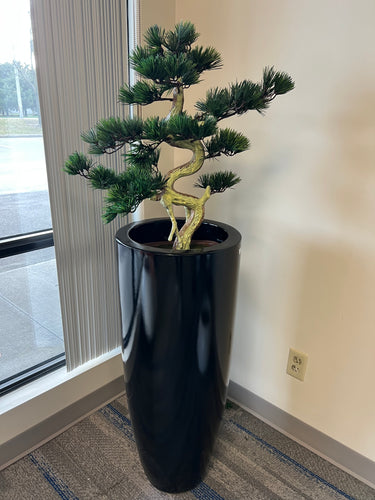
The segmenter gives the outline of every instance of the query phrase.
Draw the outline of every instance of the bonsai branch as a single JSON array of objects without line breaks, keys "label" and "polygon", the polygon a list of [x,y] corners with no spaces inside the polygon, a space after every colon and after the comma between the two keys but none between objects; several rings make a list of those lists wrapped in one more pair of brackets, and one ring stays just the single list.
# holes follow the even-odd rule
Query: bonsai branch
[{"label": "bonsai branch", "polygon": [[[168,214],[172,222],[172,228],[168,239],[171,241],[175,237],[173,248],[179,250],[186,250],[190,248],[190,242],[193,234],[203,221],[204,217],[204,205],[209,198],[211,190],[208,185],[202,197],[200,198],[177,191],[174,187],[175,182],[180,178],[191,175],[199,170],[202,166],[204,162],[204,149],[201,141],[173,141],[169,144],[175,147],[192,150],[193,154],[192,159],[188,162],[172,170],[167,174],[168,178],[161,200],[162,205],[166,208]],[[185,207],[186,221],[182,228],[178,230],[176,219],[173,210],[173,205]]]},{"label": "bonsai branch", "polygon": [[167,117],[167,121],[171,116],[174,116],[182,113],[184,104],[184,95],[183,88],[181,85],[174,87],[173,92],[172,107]]}]

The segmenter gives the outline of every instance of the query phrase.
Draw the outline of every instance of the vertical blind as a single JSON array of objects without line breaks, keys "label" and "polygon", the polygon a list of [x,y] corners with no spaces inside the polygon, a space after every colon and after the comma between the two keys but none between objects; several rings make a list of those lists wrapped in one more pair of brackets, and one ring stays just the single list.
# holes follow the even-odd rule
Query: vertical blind
[{"label": "vertical blind", "polygon": [[[102,192],[92,190],[83,178],[69,176],[62,171],[64,162],[72,152],[88,150],[80,138],[80,133],[89,129],[101,118],[112,116],[123,116],[128,111],[117,102],[118,89],[128,78],[127,7],[125,0],[31,0],[31,11],[38,82],[52,217],[67,361],[68,370],[113,349],[120,344],[120,325],[117,284],[116,252],[114,238],[116,231],[126,220],[117,218],[112,224],[104,225],[100,218],[104,199]],[[123,167],[121,156],[107,155],[100,162],[118,171]]]}]

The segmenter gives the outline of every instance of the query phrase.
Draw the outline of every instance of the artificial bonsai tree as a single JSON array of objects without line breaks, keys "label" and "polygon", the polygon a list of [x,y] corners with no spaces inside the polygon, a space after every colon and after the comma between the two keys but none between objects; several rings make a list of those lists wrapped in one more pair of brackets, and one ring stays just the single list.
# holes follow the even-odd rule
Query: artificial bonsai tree
[{"label": "artificial bonsai tree", "polygon": [[[66,161],[64,169],[68,174],[79,175],[88,179],[93,188],[107,190],[106,202],[103,216],[104,222],[110,222],[119,214],[125,215],[134,211],[143,200],[149,199],[161,202],[170,217],[172,226],[169,238],[175,250],[189,250],[193,233],[203,221],[205,204],[212,194],[221,193],[239,182],[240,178],[230,170],[202,174],[194,185],[205,190],[201,198],[176,191],[175,184],[178,179],[194,174],[201,169],[205,161],[223,155],[232,156],[248,149],[250,144],[244,135],[229,128],[221,128],[217,125],[226,118],[253,110],[263,113],[275,97],[293,89],[294,83],[288,74],[275,71],[272,67],[264,69],[262,83],[254,83],[248,80],[234,83],[225,88],[215,88],[208,91],[204,99],[196,103],[196,113],[193,117],[184,111],[184,91],[199,82],[202,72],[221,68],[222,62],[220,54],[212,47],[193,46],[199,36],[192,22],[180,22],[170,32],[158,26],[149,27],[144,37],[145,45],[136,47],[130,58],[132,66],[141,78],[132,87],[126,84],[119,90],[119,101],[127,105],[147,105],[157,101],[168,101],[172,104],[169,114],[162,118],[157,116],[146,119],[113,117],[100,120],[95,127],[81,135],[83,141],[89,144],[88,155],[113,154],[127,146],[124,156],[125,170],[120,173],[96,163],[84,154],[76,152]],[[163,176],[159,169],[160,146],[164,143],[193,152],[190,161],[171,170]],[[184,206],[186,215],[185,222],[179,229],[174,215],[173,206]]]}]

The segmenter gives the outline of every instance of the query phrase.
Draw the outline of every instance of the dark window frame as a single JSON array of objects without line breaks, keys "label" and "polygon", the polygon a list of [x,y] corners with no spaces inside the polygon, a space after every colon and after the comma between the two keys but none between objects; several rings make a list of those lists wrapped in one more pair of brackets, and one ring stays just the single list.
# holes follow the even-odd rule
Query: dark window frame
[{"label": "dark window frame", "polygon": [[62,353],[35,365],[1,381],[0,384],[0,397],[33,381],[66,365],[66,360],[65,353]]},{"label": "dark window frame", "polygon": [[54,246],[53,233],[52,227],[45,230],[32,232],[0,239],[0,259],[2,258],[20,254],[49,247]]},{"label": "dark window frame", "polygon": [[[8,257],[32,251],[54,246],[53,233],[52,227],[45,230],[22,234],[0,239],[0,258]],[[66,358],[65,353],[62,353],[35,365],[16,374],[0,381],[0,396],[8,393],[53,371],[66,365]]]}]

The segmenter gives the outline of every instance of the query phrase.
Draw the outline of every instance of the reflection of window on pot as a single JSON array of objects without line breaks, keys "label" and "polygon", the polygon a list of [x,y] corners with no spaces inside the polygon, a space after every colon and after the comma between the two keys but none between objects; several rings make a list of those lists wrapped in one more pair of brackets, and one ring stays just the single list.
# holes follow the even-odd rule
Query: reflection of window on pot
[{"label": "reflection of window on pot", "polygon": [[[221,120],[253,110],[263,113],[275,97],[293,89],[294,85],[289,75],[267,67],[259,84],[248,80],[208,91],[205,98],[197,102],[194,117],[184,111],[184,91],[198,83],[202,72],[221,68],[221,58],[217,50],[194,45],[198,36],[191,22],[182,22],[169,32],[155,25],[146,31],[144,47],[136,47],[131,57],[132,66],[142,78],[132,86],[124,85],[120,90],[119,99],[125,104],[147,105],[157,101],[170,101],[171,109],[167,117],[102,119],[95,127],[82,134],[91,155],[113,154],[130,145],[124,154],[126,169],[120,174],[95,162],[92,158],[77,152],[72,154],[64,165],[68,174],[84,176],[94,188],[107,191],[103,221],[110,222],[118,215],[133,212],[144,199],[160,201],[170,218],[134,222],[118,230],[117,239],[122,326],[124,372],[130,412],[142,464],[151,482],[162,491],[179,492],[193,489],[204,476],[224,407],[227,388],[241,237],[236,229],[220,222],[203,220],[205,204],[211,196],[236,185],[241,179],[231,171],[204,172],[194,183],[204,191],[200,197],[180,192],[175,187],[176,180],[199,172],[207,160],[224,156],[231,156],[249,149],[249,140],[241,132],[219,127]],[[191,151],[191,160],[164,173],[158,169],[161,144]],[[174,206],[184,206],[186,218],[175,218]]]}]

